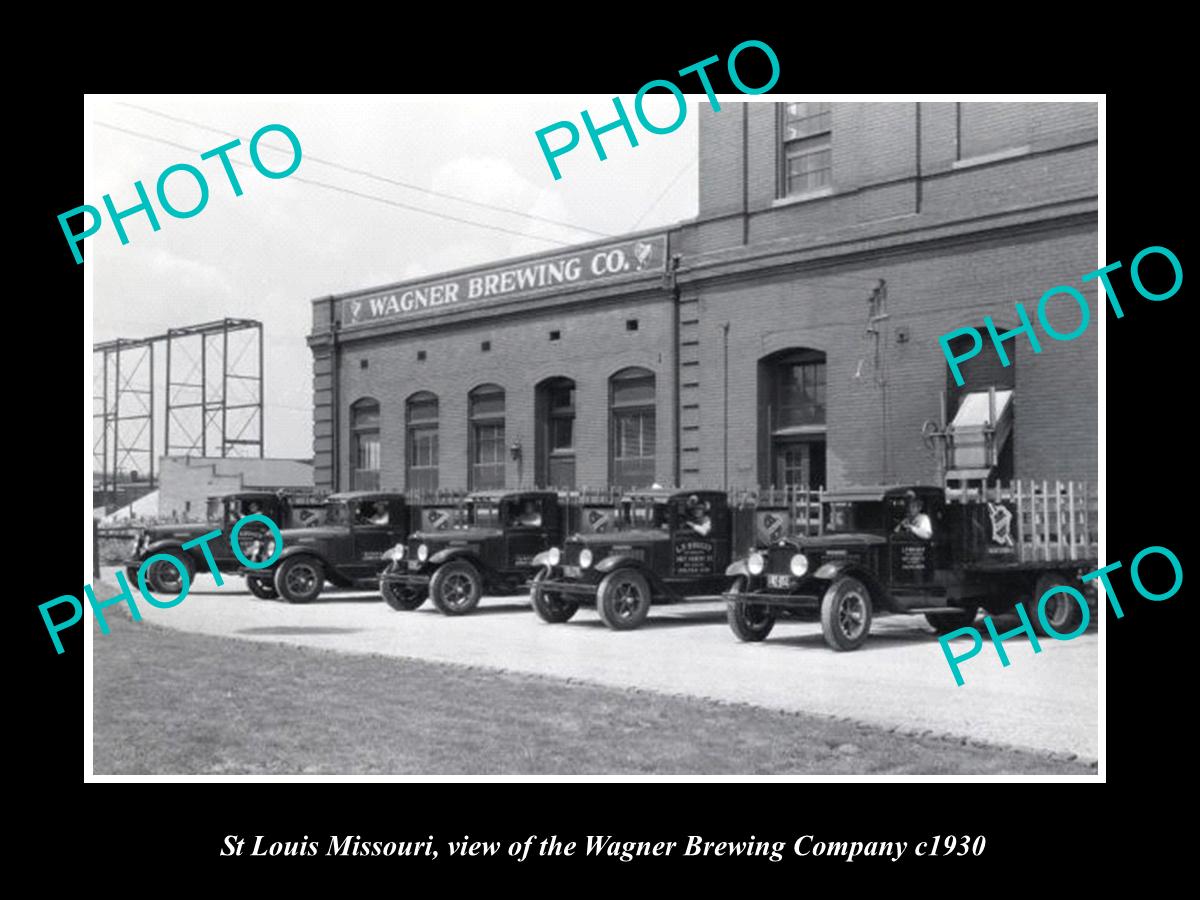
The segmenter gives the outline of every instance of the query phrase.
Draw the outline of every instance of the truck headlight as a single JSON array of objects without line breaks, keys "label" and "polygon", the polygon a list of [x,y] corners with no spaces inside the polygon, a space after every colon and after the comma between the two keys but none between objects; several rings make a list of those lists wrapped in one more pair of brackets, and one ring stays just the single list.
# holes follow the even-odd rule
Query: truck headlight
[{"label": "truck headlight", "polygon": [[429,551],[427,544],[423,543],[417,547],[417,557],[419,561],[423,563],[428,559]]},{"label": "truck headlight", "polygon": [[747,569],[753,575],[759,575],[763,572],[764,566],[764,557],[759,552],[754,552],[749,555],[747,562]]},{"label": "truck headlight", "polygon": [[548,559],[551,566],[558,566],[561,559],[561,552],[559,548],[555,547],[551,547],[548,552]]},{"label": "truck headlight", "polygon": [[584,548],[581,552],[579,558],[579,562],[581,569],[587,569],[593,564],[593,554],[590,549]]},{"label": "truck headlight", "polygon": [[793,575],[797,577],[802,577],[808,571],[809,565],[807,558],[803,553],[797,553],[791,558],[790,565],[790,569]]}]

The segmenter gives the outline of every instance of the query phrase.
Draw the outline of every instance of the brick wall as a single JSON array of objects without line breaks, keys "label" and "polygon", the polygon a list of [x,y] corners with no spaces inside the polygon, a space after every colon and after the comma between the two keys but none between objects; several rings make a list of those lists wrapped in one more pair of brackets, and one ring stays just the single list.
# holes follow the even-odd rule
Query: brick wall
[{"label": "brick wall", "polygon": [[[340,396],[338,426],[342,450],[337,488],[349,488],[350,404],[366,396],[380,401],[381,489],[402,490],[406,485],[406,399],[416,392],[431,391],[439,399],[439,487],[464,489],[468,480],[468,392],[481,384],[494,383],[506,389],[505,438],[508,446],[519,439],[523,454],[519,464],[506,453],[506,487],[533,486],[535,475],[535,387],[545,379],[562,376],[576,381],[576,481],[581,487],[608,483],[609,409],[609,378],[628,366],[644,367],[656,373],[658,478],[665,483],[674,477],[674,311],[670,296],[661,290],[620,302],[593,302],[553,308],[531,315],[510,313],[471,323],[344,343],[339,349]],[[331,409],[317,412],[314,448],[320,458],[332,420]],[[329,470],[318,463],[318,484],[333,482]],[[323,381],[321,356],[315,359],[318,381]],[[637,331],[626,330],[628,319],[638,321]],[[548,340],[551,329],[561,333],[558,341]],[[491,351],[481,352],[481,342],[490,341]],[[419,350],[425,351],[426,360],[417,361]]]},{"label": "brick wall", "polygon": [[[685,288],[682,305],[694,320],[695,357],[703,361],[690,391],[688,365],[681,366],[681,420],[686,430],[680,444],[695,448],[685,467],[685,485],[719,485],[728,465],[729,484],[753,485],[758,482],[760,418],[758,360],[784,348],[811,348],[827,355],[827,472],[831,487],[884,481],[934,481],[935,459],[922,445],[919,431],[924,420],[939,418],[939,394],[946,389],[947,366],[936,339],[948,330],[970,324],[979,325],[989,312],[1002,329],[1016,325],[1013,302],[1021,299],[1033,318],[1040,295],[1055,284],[1075,284],[1093,304],[1092,325],[1073,342],[1055,342],[1039,331],[1042,353],[1033,355],[1024,336],[1017,338],[1014,463],[1016,476],[1097,480],[1097,363],[1095,285],[1082,286],[1078,278],[1096,267],[1096,233],[1093,225],[914,250],[878,261],[832,267],[813,273],[760,274],[731,284]],[[887,391],[886,432],[881,390],[875,383],[874,344],[865,335],[869,293],[879,279],[887,280],[889,320],[882,325],[881,352]],[[1078,322],[1077,308],[1068,302],[1049,307],[1050,321],[1061,331],[1071,331]],[[724,324],[728,322],[728,403],[725,397]],[[896,342],[897,329],[908,330],[907,343]],[[889,460],[885,472],[885,433]],[[728,415],[728,442],[723,427]]]}]

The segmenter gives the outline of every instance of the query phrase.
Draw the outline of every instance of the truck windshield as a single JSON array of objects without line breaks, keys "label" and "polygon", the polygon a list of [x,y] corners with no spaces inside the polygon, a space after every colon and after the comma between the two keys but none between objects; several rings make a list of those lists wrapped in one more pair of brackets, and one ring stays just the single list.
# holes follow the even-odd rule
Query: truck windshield
[{"label": "truck windshield", "polygon": [[622,502],[621,527],[625,529],[667,529],[669,521],[669,505],[664,502],[655,502],[651,500],[633,499]]},{"label": "truck windshield", "polygon": [[469,523],[477,527],[499,527],[500,521],[499,506],[495,501],[475,500],[469,508]]},{"label": "truck windshield", "polygon": [[324,520],[326,524],[334,526],[344,526],[348,524],[349,520],[348,510],[345,503],[339,502],[329,502],[325,506]]},{"label": "truck windshield", "polygon": [[884,511],[882,502],[856,502],[829,502],[825,527],[826,533],[873,532],[884,531]]},{"label": "truck windshield", "polygon": [[208,498],[207,502],[206,519],[208,522],[219,523],[223,521],[224,517],[224,509],[225,501],[221,498]]}]

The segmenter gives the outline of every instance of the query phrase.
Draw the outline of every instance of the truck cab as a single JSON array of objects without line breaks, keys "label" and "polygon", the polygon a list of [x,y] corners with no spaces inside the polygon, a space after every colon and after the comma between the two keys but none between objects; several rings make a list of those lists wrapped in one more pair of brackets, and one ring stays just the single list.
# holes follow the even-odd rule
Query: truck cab
[{"label": "truck cab", "polygon": [[[407,537],[410,529],[410,509],[403,494],[359,491],[334,494],[327,498],[321,513],[321,524],[312,527],[282,529],[282,548],[271,565],[260,569],[241,568],[249,587],[258,596],[264,581],[269,581],[278,595],[293,603],[308,602],[320,595],[326,580],[340,587],[375,585],[387,550]],[[272,558],[278,551],[271,536],[263,535],[247,554],[254,563]]]},{"label": "truck cab", "polygon": [[456,514],[437,517],[438,527],[412,533],[405,544],[397,544],[387,555],[389,564],[380,577],[380,587],[384,600],[395,610],[414,610],[431,597],[435,606],[446,615],[463,615],[474,610],[484,593],[509,594],[523,592],[531,576],[536,572],[535,558],[563,536],[565,513],[562,498],[553,491],[489,491],[471,493]]},{"label": "truck cab", "polygon": [[645,619],[653,602],[668,603],[718,596],[727,582],[725,572],[730,556],[731,519],[726,494],[719,491],[672,491],[659,489],[629,493],[621,497],[608,529],[572,535],[561,548],[553,547],[535,561],[542,567],[531,586],[531,600],[538,615],[547,622],[569,621],[584,601],[594,603],[604,623],[617,631],[637,628]]},{"label": "truck cab", "polygon": [[[155,561],[146,572],[147,586],[156,593],[175,594],[181,590],[180,568],[186,571],[190,582],[198,571],[208,569],[201,546],[183,549],[184,544],[214,530],[220,530],[220,536],[206,543],[219,572],[238,572],[243,564],[234,553],[229,537],[236,523],[250,514],[265,515],[283,529],[305,527],[319,523],[324,497],[309,492],[293,491],[243,491],[208,498],[206,523],[177,523],[146,526],[140,531],[133,558],[124,565],[131,584],[136,584],[138,569],[147,558],[159,554],[174,556],[180,567],[165,561]],[[238,541],[243,554],[267,533],[266,525],[254,519],[239,530]]]}]

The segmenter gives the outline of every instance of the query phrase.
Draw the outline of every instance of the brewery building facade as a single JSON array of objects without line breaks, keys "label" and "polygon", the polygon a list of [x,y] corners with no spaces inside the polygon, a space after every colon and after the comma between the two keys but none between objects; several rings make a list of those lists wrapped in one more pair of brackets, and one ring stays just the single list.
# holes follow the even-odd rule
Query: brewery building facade
[{"label": "brewery building facade", "polygon": [[[1076,284],[1096,309],[1096,284],[1079,278],[1097,268],[1097,120],[1095,103],[793,103],[753,102],[700,112],[698,217],[674,227],[313,301],[315,482],[319,488],[404,490],[675,485],[684,487],[845,486],[897,481],[934,483],[945,474],[934,436],[950,426],[990,425],[995,446],[984,462],[999,477],[1097,480],[1097,328],[1034,354],[1024,335],[1005,342],[1012,363],[1005,368],[990,347],[966,364],[961,388],[951,377],[937,338],[991,316],[999,330],[1017,327],[1016,300],[1030,307],[1055,284]],[[1066,302],[1047,311],[1060,332],[1078,325],[1079,308]]]}]

